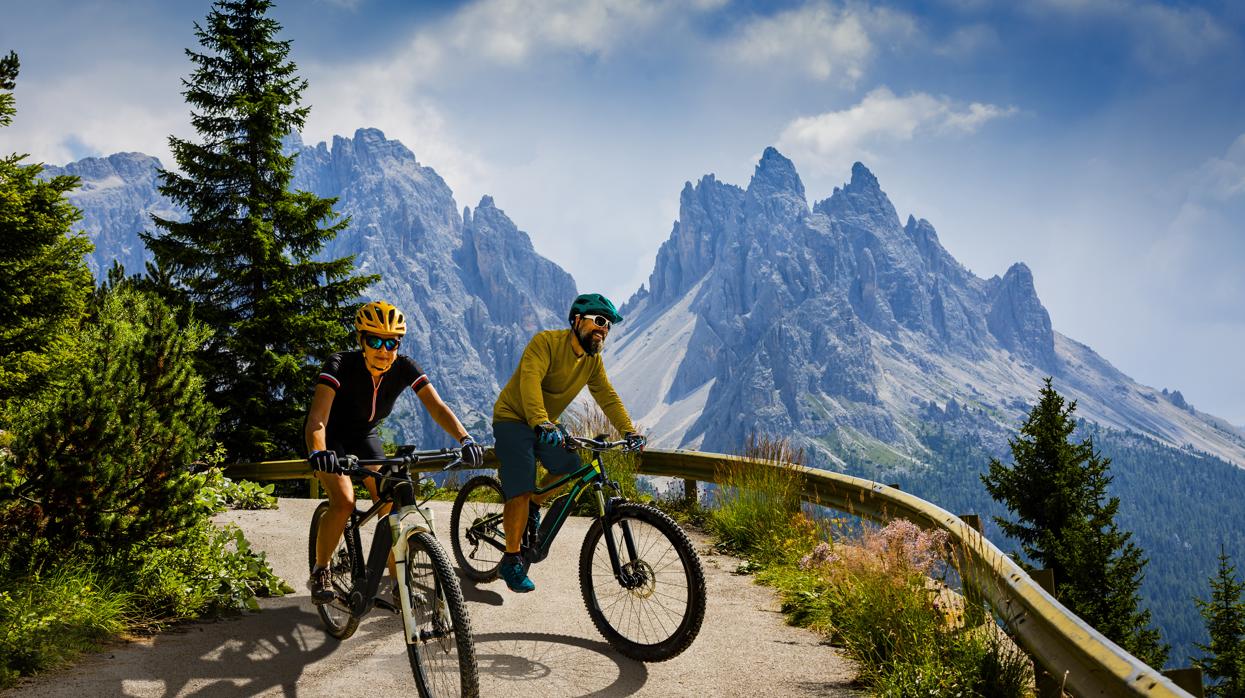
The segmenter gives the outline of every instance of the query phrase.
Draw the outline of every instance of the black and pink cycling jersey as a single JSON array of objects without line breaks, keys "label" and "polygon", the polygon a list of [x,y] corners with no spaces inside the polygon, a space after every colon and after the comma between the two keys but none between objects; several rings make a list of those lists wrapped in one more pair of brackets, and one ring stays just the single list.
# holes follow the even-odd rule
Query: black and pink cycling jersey
[{"label": "black and pink cycling jersey", "polygon": [[389,370],[382,375],[378,384],[374,384],[371,373],[367,370],[362,351],[333,353],[322,366],[316,383],[331,387],[335,392],[326,427],[326,440],[330,443],[351,443],[370,435],[376,427],[391,411],[399,395],[408,387],[417,392],[429,384],[428,377],[416,362],[408,356],[399,355]]}]

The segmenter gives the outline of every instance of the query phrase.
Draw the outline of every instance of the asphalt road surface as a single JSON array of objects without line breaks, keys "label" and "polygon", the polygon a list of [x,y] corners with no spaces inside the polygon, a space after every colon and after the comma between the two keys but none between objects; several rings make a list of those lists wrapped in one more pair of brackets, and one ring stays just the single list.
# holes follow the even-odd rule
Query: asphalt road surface
[{"label": "asphalt road surface", "polygon": [[[740,560],[714,553],[703,536],[692,535],[705,569],[708,599],[703,628],[687,652],[665,663],[644,664],[620,656],[599,636],[585,610],[578,584],[578,554],[589,519],[571,518],[560,533],[549,558],[530,570],[538,590],[524,595],[510,593],[501,580],[479,586],[462,581],[471,616],[483,696],[822,696],[855,696],[853,664],[811,632],[785,625],[774,592],[734,573]],[[262,612],[220,621],[185,624],[152,637],[116,644],[69,667],[24,681],[5,696],[133,696],[137,697],[336,696],[415,695],[415,691],[397,617],[379,609],[366,616],[355,635],[342,642],[326,636],[305,587],[308,525],[315,500],[282,499],[278,511],[227,511],[217,521],[238,523],[256,549],[265,551],[276,572],[298,589],[292,596],[261,600]],[[439,536],[448,553],[449,502],[433,502]]]}]

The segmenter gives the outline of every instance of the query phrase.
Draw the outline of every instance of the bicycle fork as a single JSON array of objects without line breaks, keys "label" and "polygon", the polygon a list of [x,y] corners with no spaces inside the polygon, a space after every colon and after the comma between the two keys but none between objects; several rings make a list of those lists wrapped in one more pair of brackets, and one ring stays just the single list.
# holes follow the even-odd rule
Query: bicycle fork
[{"label": "bicycle fork", "polygon": [[[600,519],[611,565],[615,578],[625,588],[630,589],[643,583],[643,579],[637,579],[635,573],[625,568],[620,558],[618,546],[613,533],[613,528],[611,520],[612,509],[607,507],[602,486],[597,485],[595,489],[601,518]],[[618,527],[622,534],[622,539],[630,566],[634,567],[638,559],[635,543],[630,528],[629,522],[624,519],[618,522]]]},{"label": "bicycle fork", "polygon": [[[393,511],[388,515],[389,530],[392,538],[391,550],[394,558],[396,575],[394,580],[398,593],[402,620],[404,625],[404,636],[407,644],[416,644],[448,634],[450,623],[444,623],[445,629],[438,628],[430,633],[421,634],[417,627],[408,586],[406,568],[409,552],[408,538],[410,534],[417,532],[432,532],[429,524],[433,513],[429,510],[425,511],[413,504]],[[437,615],[441,614],[443,610],[439,602],[441,597],[440,582],[433,574],[432,598],[428,601]],[[411,515],[419,516],[423,520],[403,529],[402,520]],[[434,626],[443,625],[434,622]]]}]

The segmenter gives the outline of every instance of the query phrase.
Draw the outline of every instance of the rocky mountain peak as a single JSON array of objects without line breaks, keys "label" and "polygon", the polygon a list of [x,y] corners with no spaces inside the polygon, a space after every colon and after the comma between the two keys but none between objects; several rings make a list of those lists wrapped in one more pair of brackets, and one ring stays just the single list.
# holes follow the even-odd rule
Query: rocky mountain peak
[{"label": "rocky mountain peak", "polygon": [[987,327],[1002,346],[1013,354],[1036,365],[1049,374],[1058,374],[1058,365],[1054,348],[1054,337],[1048,312],[1038,298],[1031,270],[1021,261],[1011,266],[1001,280],[992,279],[993,294],[987,316]]},{"label": "rocky mountain peak", "polygon": [[867,191],[882,192],[877,177],[862,163],[858,161],[853,163],[851,170],[851,178],[846,188],[848,191],[863,192]]},{"label": "rocky mountain peak", "polygon": [[866,219],[879,226],[896,231],[900,229],[898,215],[887,195],[883,192],[875,175],[863,163],[857,162],[852,165],[851,180],[841,188],[836,187],[829,198],[817,203],[814,207],[814,211],[823,213],[833,219],[846,220],[861,218]]},{"label": "rocky mountain peak", "polygon": [[745,205],[752,215],[764,215],[777,223],[788,222],[806,215],[808,210],[804,187],[792,161],[784,156],[771,146],[765,149],[747,189]]},{"label": "rocky mountain peak", "polygon": [[148,258],[146,248],[138,238],[138,233],[155,228],[150,219],[152,214],[178,221],[182,215],[167,198],[158,192],[158,171],[162,166],[157,158],[137,152],[123,152],[100,158],[92,157],[67,164],[63,167],[49,166],[44,169],[42,177],[64,175],[79,176],[80,186],[67,195],[68,200],[82,211],[83,216],[79,226],[96,247],[87,258],[87,265],[98,280],[115,261],[120,262],[130,274],[141,272]]},{"label": "rocky mountain peak", "polygon": [[792,161],[781,154],[774,147],[770,146],[765,149],[755,169],[754,174],[748,187],[749,192],[757,191],[766,195],[781,192],[787,192],[796,196],[801,200],[805,200],[805,189]]}]

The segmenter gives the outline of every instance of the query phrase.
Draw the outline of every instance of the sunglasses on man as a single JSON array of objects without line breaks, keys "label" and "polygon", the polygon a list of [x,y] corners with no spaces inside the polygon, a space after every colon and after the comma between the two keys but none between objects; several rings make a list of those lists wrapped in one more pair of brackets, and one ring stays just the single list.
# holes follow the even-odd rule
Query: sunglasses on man
[{"label": "sunglasses on man", "polygon": [[366,346],[374,350],[378,350],[382,348],[392,351],[397,349],[400,345],[402,340],[399,338],[388,337],[390,338],[383,338],[375,335],[365,334],[363,340]]},{"label": "sunglasses on man", "polygon": [[605,316],[597,315],[582,315],[581,317],[594,323],[598,327],[609,329],[611,326],[611,322]]}]

